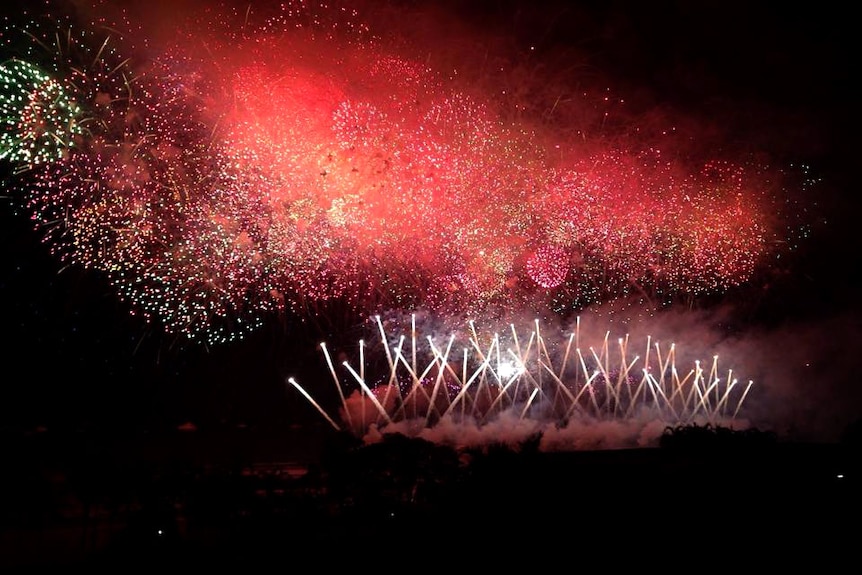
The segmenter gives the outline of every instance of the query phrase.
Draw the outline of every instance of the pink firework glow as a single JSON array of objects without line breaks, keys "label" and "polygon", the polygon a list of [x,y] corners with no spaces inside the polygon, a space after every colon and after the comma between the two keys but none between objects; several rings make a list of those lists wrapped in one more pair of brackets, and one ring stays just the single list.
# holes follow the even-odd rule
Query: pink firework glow
[{"label": "pink firework glow", "polygon": [[[442,314],[532,309],[561,314],[632,295],[653,306],[746,285],[803,231],[793,217],[800,212],[785,192],[794,175],[748,156],[704,155],[671,123],[651,130],[626,115],[624,101],[603,89],[576,89],[553,78],[527,83],[526,57],[477,55],[451,47],[435,51],[406,33],[396,37],[374,27],[375,18],[338,5],[326,7],[290,0],[273,9],[209,9],[181,21],[156,43],[123,20],[107,22],[107,10],[84,27],[57,19],[35,20],[4,34],[9,61],[29,61],[76,103],[67,119],[73,138],[51,140],[50,162],[17,162],[14,187],[54,250],[68,263],[103,271],[132,310],[172,332],[210,343],[244,337],[275,313],[306,313],[336,302],[364,315],[389,309],[423,308]],[[14,85],[1,94],[9,110],[20,95]],[[4,158],[28,158],[10,149]],[[14,134],[22,122],[3,125]]]}]

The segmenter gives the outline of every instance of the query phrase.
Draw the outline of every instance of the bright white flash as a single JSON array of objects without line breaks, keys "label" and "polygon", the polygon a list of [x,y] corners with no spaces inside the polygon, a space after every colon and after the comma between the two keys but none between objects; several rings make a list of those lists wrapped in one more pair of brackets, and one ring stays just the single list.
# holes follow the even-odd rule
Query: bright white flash
[{"label": "bright white flash", "polygon": [[497,367],[497,373],[500,379],[506,381],[520,374],[524,370],[513,361],[501,361]]}]

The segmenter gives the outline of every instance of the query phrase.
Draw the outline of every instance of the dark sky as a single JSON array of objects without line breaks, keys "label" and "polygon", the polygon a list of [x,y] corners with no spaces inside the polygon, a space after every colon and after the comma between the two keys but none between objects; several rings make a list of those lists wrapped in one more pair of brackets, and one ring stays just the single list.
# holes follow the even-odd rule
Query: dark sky
[{"label": "dark sky", "polygon": [[[849,9],[840,3],[658,2],[512,2],[441,2],[439,11],[457,18],[467,30],[474,25],[520,45],[535,45],[538,55],[557,65],[575,58],[587,75],[605,77],[617,93],[630,95],[634,106],[656,107],[723,123],[739,146],[763,147],[784,161],[811,163],[824,180],[816,199],[824,214],[815,239],[767,305],[770,319],[796,318],[806,326],[821,319],[826,327],[811,336],[830,345],[817,352],[826,378],[843,373],[844,381],[811,381],[821,404],[806,404],[805,411],[841,404],[840,421],[852,420],[860,397],[849,378],[859,346],[855,331],[842,332],[859,324],[857,288],[852,276],[859,264],[856,175],[859,89],[855,87],[856,64]],[[177,344],[134,319],[101,278],[80,269],[62,269],[13,200],[0,201],[0,239],[5,247],[0,258],[0,361],[4,390],[0,400],[0,428],[175,425],[191,419],[199,424],[246,421],[276,423],[316,416],[284,384],[285,375],[317,370],[316,327],[274,323],[241,343],[213,350]],[[160,14],[151,1],[144,12],[151,17]],[[189,11],[199,8],[199,2],[181,2]],[[803,393],[789,396],[808,402]],[[424,3],[400,2],[405,7]]]}]

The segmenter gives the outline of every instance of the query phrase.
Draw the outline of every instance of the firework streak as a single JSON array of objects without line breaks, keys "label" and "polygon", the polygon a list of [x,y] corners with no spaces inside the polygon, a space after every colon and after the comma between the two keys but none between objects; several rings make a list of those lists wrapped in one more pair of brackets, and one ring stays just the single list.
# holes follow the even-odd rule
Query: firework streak
[{"label": "firework streak", "polygon": [[[6,30],[0,76],[0,157],[12,167],[5,185],[19,200],[63,262],[103,272],[132,310],[170,332],[209,343],[243,338],[276,312],[313,313],[334,301],[362,313],[422,308],[441,313],[480,313],[493,307],[571,313],[595,304],[633,295],[650,305],[723,291],[749,282],[797,232],[788,218],[799,211],[786,200],[784,172],[746,159],[685,155],[665,131],[654,139],[636,126],[605,127],[616,104],[606,94],[570,93],[546,103],[502,89],[499,74],[471,73],[471,62],[431,58],[402,39],[381,37],[352,10],[289,1],[264,14],[250,9],[207,11],[178,26],[170,41],[154,46],[127,22],[94,21],[85,26],[58,18],[37,18]],[[660,389],[644,382],[644,394]]]},{"label": "firework streak", "polygon": [[668,426],[698,424],[720,426],[746,426],[737,416],[753,382],[741,386],[731,371],[720,374],[716,355],[708,366],[696,359],[686,372],[679,369],[676,347],[648,339],[633,352],[628,335],[611,343],[608,332],[600,342],[582,341],[579,317],[573,332],[562,338],[551,330],[546,334],[538,319],[527,331],[510,324],[508,333],[482,333],[473,322],[444,339],[418,333],[414,314],[409,334],[390,334],[380,316],[375,317],[380,337],[375,353],[368,353],[364,339],[359,342],[359,357],[336,366],[325,342],[321,347],[341,401],[338,418],[331,416],[293,376],[287,382],[300,392],[337,431],[344,428],[361,437],[372,437],[379,432],[395,432],[441,440],[440,434],[479,441],[486,435],[498,441],[507,436],[521,441],[530,436],[552,430],[559,435],[568,430],[583,437],[600,434],[585,432],[586,428],[602,422],[625,425],[640,433],[640,441],[649,441],[644,430],[651,427],[654,435]]}]

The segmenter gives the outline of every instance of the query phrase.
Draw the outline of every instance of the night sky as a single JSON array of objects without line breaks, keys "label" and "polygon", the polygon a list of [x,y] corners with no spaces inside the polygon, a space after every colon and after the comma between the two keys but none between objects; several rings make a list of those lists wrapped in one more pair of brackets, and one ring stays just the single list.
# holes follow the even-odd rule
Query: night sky
[{"label": "night sky", "polygon": [[[459,36],[466,50],[482,48],[470,42],[481,32],[523,48],[535,46],[535,59],[551,68],[568,65],[589,84],[604,84],[646,117],[685,117],[728,133],[728,148],[765,150],[780,163],[810,165],[821,180],[814,196],[812,235],[768,286],[743,290],[733,296],[746,305],[735,331],[741,364],[767,370],[768,397],[754,407],[774,413],[781,427],[809,439],[837,439],[847,426],[862,417],[862,395],[859,384],[860,305],[855,275],[859,265],[857,169],[859,95],[850,8],[837,3],[755,4],[744,2],[437,2],[429,33],[447,21],[446,32]],[[291,374],[306,382],[327,378],[316,345],[321,338],[352,340],[359,331],[337,310],[318,318],[277,318],[239,342],[217,346],[198,346],[169,335],[131,315],[102,276],[76,267],[62,268],[13,197],[0,200],[2,251],[0,262],[0,361],[4,391],[0,400],[0,429],[18,432],[44,427],[50,430],[172,428],[189,420],[200,427],[239,424],[273,426],[320,421],[306,402],[284,383]],[[202,2],[119,2],[156,35],[170,5],[191,13],[204,8]],[[421,2],[393,2],[409,16]],[[747,329],[756,346],[745,346]]]}]

